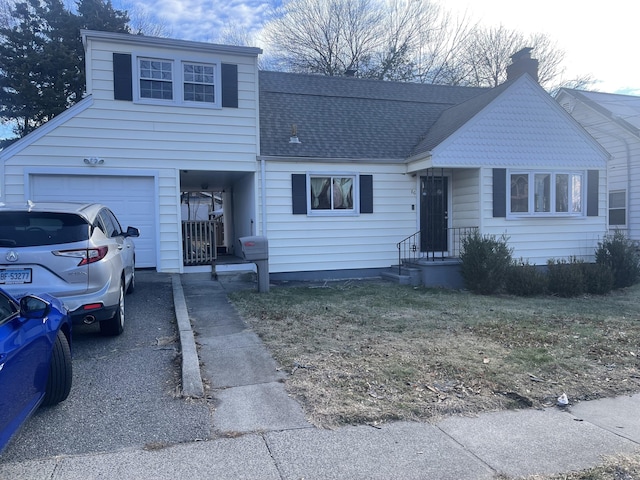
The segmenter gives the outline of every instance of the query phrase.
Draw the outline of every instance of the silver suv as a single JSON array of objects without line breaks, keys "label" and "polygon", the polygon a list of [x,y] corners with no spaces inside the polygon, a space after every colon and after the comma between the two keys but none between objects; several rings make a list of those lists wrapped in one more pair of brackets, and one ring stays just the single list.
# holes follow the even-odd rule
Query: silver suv
[{"label": "silver suv", "polygon": [[10,205],[0,204],[0,287],[17,297],[29,294],[48,293],[62,300],[75,323],[83,322],[89,324],[98,321],[103,335],[119,335],[124,330],[125,310],[124,295],[133,291],[135,284],[135,248],[131,237],[139,237],[139,229],[131,227],[123,231],[116,217],[106,206],[98,204],[60,203],[29,203],[25,205]]}]

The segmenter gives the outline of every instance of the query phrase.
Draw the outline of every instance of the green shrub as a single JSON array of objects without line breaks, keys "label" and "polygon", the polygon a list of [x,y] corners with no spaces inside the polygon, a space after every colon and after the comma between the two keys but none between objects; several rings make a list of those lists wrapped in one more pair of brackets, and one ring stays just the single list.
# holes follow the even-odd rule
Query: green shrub
[{"label": "green shrub", "polygon": [[614,276],[612,270],[608,265],[596,263],[585,263],[582,265],[585,290],[589,294],[603,295],[611,292],[614,286]]},{"label": "green shrub", "polygon": [[505,290],[510,294],[520,296],[533,296],[545,293],[547,286],[547,277],[544,271],[534,265],[529,264],[528,260],[524,262],[521,258],[519,262],[515,262],[507,268]]},{"label": "green shrub", "polygon": [[503,235],[498,239],[493,235],[481,235],[477,230],[462,239],[461,252],[461,274],[466,287],[473,292],[487,295],[497,292],[503,287],[507,270],[512,262],[512,250],[507,245],[507,238]]},{"label": "green shrub", "polygon": [[585,291],[583,267],[584,262],[577,260],[574,256],[569,261],[562,259],[558,260],[552,259],[548,260],[547,265],[548,289],[550,293],[563,297],[574,297],[583,294]]},{"label": "green shrub", "polygon": [[640,278],[640,256],[638,252],[636,242],[629,239],[620,231],[616,231],[614,235],[605,237],[603,241],[598,243],[598,247],[595,253],[596,263],[609,266],[614,275],[614,288],[622,288],[630,286],[638,282]]}]

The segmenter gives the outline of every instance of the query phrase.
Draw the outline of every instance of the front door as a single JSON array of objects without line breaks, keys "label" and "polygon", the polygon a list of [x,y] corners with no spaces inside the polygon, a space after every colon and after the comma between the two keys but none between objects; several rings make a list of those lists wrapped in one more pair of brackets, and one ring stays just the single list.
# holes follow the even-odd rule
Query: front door
[{"label": "front door", "polygon": [[442,176],[421,176],[421,186],[420,190],[421,194],[420,214],[421,248],[421,252],[446,252],[448,249],[447,234],[448,222],[448,177]]}]

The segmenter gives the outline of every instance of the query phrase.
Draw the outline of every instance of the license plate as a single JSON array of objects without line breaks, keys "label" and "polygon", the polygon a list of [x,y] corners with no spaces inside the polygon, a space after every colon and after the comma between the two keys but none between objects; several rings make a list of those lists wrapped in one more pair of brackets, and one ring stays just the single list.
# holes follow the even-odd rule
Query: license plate
[{"label": "license plate", "polygon": [[32,271],[29,267],[25,269],[6,269],[0,270],[0,284],[15,284],[32,283]]}]

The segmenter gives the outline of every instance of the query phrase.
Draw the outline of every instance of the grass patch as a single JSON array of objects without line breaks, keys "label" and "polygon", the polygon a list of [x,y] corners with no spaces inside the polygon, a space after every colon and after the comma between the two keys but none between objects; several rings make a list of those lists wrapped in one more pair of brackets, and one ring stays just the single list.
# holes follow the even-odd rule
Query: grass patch
[{"label": "grass patch", "polygon": [[325,427],[400,419],[425,421],[452,414],[472,414],[493,410],[554,405],[557,397],[565,392],[572,402],[640,391],[640,287],[635,286],[603,296],[584,296],[576,298],[541,297],[481,296],[464,292],[412,287],[374,280],[358,282],[331,282],[321,286],[272,287],[267,295],[248,291],[234,293],[229,296],[238,310],[263,340],[281,366],[290,374],[286,381],[287,390],[300,401],[310,420],[318,426]]}]

